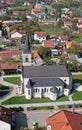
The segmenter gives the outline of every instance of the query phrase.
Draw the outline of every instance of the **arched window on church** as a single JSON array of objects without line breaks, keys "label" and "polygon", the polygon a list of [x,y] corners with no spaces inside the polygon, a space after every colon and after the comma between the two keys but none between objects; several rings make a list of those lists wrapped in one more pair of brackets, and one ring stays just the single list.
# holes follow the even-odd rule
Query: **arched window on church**
[{"label": "arched window on church", "polygon": [[28,95],[30,95],[30,90],[28,90]]},{"label": "arched window on church", "polygon": [[37,92],[37,87],[36,89],[36,94]]},{"label": "arched window on church", "polygon": [[25,60],[25,62],[28,62],[28,57],[26,57]]},{"label": "arched window on church", "polygon": [[44,92],[46,92],[46,88],[44,88]]}]

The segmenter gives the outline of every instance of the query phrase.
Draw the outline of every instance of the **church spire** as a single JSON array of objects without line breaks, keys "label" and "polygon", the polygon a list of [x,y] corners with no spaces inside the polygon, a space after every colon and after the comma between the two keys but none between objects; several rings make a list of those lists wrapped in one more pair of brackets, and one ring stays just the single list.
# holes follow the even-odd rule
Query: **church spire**
[{"label": "church spire", "polygon": [[25,44],[24,48],[23,53],[28,54],[26,53],[31,53],[30,46],[29,38],[28,33],[26,33],[26,37]]}]

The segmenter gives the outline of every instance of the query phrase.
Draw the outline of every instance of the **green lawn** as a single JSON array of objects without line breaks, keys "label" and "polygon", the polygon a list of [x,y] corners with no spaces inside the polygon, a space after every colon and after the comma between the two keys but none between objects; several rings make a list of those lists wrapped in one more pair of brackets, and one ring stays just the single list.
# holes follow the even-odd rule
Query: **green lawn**
[{"label": "green lawn", "polygon": [[54,109],[54,106],[42,106],[38,107],[28,107],[27,110],[45,110]]},{"label": "green lawn", "polygon": [[82,85],[82,75],[72,75],[73,79],[73,83],[81,83]]},{"label": "green lawn", "polygon": [[0,97],[1,97],[9,93],[10,92],[0,92]]},{"label": "green lawn", "polygon": [[20,78],[21,77],[7,77],[9,78],[4,78],[4,82],[5,81],[9,82],[13,84],[18,84],[18,82]]},{"label": "green lawn", "polygon": [[[8,104],[25,104],[29,103],[27,104],[33,103],[37,103],[50,102],[56,102],[54,101],[53,101],[48,98],[40,98],[42,99],[38,98],[33,98],[29,100],[24,98],[26,97],[22,96],[15,96],[17,97],[13,97],[7,100],[2,103],[3,104],[7,105]],[[69,100],[68,97],[64,96],[60,98],[55,101],[68,101]]]},{"label": "green lawn", "polygon": [[0,84],[0,89],[4,90],[5,89],[9,89],[9,87],[5,86]]},{"label": "green lawn", "polygon": [[82,100],[82,92],[77,92],[72,96],[73,100]]},{"label": "green lawn", "polygon": [[49,26],[45,25],[47,26],[42,26],[42,28],[40,28],[48,34],[54,35],[55,33],[55,35],[59,35],[63,33],[64,33],[64,29],[59,27],[53,26]]}]

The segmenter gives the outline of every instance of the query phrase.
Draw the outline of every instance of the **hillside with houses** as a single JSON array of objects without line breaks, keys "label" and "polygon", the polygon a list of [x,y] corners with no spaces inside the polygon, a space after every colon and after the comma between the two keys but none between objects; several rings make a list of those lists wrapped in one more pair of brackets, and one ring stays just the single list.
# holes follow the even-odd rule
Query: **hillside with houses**
[{"label": "hillside with houses", "polygon": [[[76,113],[75,111],[75,107],[80,108],[82,107],[82,0],[21,0],[0,0],[0,128],[3,130],[25,130],[29,129],[36,130],[72,130],[70,129],[77,130],[77,129],[81,130],[82,124],[81,119],[82,121],[82,112]],[[38,116],[34,110],[42,110],[38,112]],[[73,109],[72,111],[68,111],[69,107]],[[47,111],[42,111],[46,108]],[[61,110],[65,108],[67,110]]]}]

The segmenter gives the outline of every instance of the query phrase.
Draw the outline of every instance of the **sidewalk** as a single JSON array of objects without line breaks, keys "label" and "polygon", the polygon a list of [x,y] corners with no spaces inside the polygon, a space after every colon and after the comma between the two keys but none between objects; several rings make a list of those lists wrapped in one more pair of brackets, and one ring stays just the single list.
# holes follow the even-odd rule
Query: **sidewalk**
[{"label": "sidewalk", "polygon": [[0,77],[0,84],[5,85],[3,86],[8,86],[9,88],[9,93],[1,97],[0,98],[0,103],[1,103],[6,100],[14,96],[18,96],[17,95],[16,93],[17,89],[18,86],[11,83],[7,82],[3,80],[3,77]]}]

